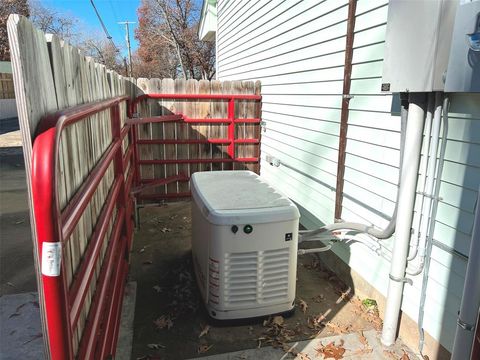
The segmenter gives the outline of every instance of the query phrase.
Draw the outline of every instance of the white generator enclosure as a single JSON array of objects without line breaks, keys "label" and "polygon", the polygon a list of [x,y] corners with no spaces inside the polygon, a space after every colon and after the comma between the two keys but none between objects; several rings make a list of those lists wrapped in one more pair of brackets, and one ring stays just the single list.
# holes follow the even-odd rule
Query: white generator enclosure
[{"label": "white generator enclosure", "polygon": [[191,178],[192,203],[192,245],[193,261],[198,285],[209,315],[216,319],[238,319],[269,315],[288,311],[294,308],[298,239],[299,211],[291,201],[254,173],[249,171],[215,171],[194,173]]}]

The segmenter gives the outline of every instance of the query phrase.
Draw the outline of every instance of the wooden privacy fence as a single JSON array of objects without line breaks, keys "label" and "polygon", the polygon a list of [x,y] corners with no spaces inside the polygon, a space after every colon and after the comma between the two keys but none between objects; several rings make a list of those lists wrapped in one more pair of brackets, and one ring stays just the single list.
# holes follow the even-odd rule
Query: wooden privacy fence
[{"label": "wooden privacy fence", "polygon": [[37,31],[25,17],[11,15],[7,23],[12,60],[16,99],[21,129],[29,195],[34,252],[46,354],[47,359],[104,359],[115,355],[124,285],[128,269],[128,258],[132,243],[134,198],[144,202],[189,196],[189,176],[196,171],[247,169],[259,172],[260,124],[260,83],[158,79],[138,79],[126,78],[83,56],[73,47],[54,36]]},{"label": "wooden privacy fence", "polygon": [[0,73],[0,99],[11,99],[15,98],[13,82],[13,75],[8,73]]},{"label": "wooden privacy fence", "polygon": [[132,105],[132,124],[137,124],[134,139],[137,151],[137,183],[140,184],[138,198],[142,202],[184,197],[190,196],[188,179],[196,171],[248,169],[259,173],[260,139],[260,82],[220,81],[169,79],[138,79],[137,84],[140,92]]}]

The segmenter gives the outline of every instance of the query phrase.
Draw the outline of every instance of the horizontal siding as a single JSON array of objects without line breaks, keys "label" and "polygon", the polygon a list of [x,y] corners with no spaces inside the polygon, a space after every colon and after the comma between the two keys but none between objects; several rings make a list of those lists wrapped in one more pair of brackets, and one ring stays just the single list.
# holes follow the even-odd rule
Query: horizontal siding
[{"label": "horizontal siding", "polygon": [[[219,0],[217,46],[218,78],[222,80],[261,80],[263,97],[262,118],[265,122],[265,130],[262,134],[262,151],[261,174],[294,200],[299,206],[304,226],[311,227],[333,222],[343,79],[348,1],[220,1]],[[349,123],[347,136],[343,213],[343,219],[383,227],[387,224],[394,210],[397,192],[400,138],[399,99],[380,92],[388,5],[386,0],[359,0],[357,6],[353,58]],[[480,174],[480,96],[452,94],[443,168],[440,185],[440,198],[433,236],[435,242],[441,244],[432,248],[424,325],[427,331],[448,349],[452,348],[456,315],[459,307],[467,261],[461,255],[468,255]],[[362,244],[355,243],[351,245],[338,244],[333,251],[386,296],[390,264],[370,251]],[[413,277],[413,285],[405,288],[403,309],[412,319],[418,319],[422,275]],[[282,161],[279,167],[272,166],[265,160],[269,155]],[[416,201],[414,225],[420,213],[420,201]],[[384,242],[386,248],[392,248],[393,238]],[[426,157],[422,154],[422,164]]]}]

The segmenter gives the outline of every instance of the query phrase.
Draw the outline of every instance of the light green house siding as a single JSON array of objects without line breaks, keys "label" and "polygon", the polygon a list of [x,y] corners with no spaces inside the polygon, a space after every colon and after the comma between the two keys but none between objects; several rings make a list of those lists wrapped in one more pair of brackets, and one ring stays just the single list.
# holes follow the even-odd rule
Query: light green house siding
[{"label": "light green house siding", "polygon": [[[309,228],[334,221],[334,210],[347,11],[348,0],[307,1],[238,1],[218,0],[217,56],[218,76],[220,80],[261,80],[263,100],[262,117],[266,124],[262,137],[262,153],[261,174],[289,196],[300,206],[303,224]],[[384,0],[360,0],[357,4],[351,91],[353,98],[350,102],[343,208],[343,219],[385,227],[394,209],[397,190],[400,136],[400,124],[398,99],[380,92],[388,2]],[[451,94],[445,159],[440,190],[441,199],[437,212],[427,294],[424,327],[430,334],[448,349],[452,349],[457,313],[460,303],[467,260],[457,253],[468,254],[477,188],[480,181],[480,95]],[[336,246],[333,251],[382,293],[386,295],[390,264],[360,244]],[[414,284],[406,286],[402,309],[413,319],[417,319],[422,279],[421,275],[413,278]],[[278,167],[272,166],[264,159],[268,155],[277,158],[283,164]]]}]

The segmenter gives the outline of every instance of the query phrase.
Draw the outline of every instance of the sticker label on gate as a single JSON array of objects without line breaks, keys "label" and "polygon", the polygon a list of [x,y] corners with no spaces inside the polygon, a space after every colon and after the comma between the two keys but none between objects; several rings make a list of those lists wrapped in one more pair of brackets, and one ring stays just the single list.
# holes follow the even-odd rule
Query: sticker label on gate
[{"label": "sticker label on gate", "polygon": [[42,246],[42,259],[41,270],[43,275],[50,276],[60,276],[61,254],[61,243],[57,242],[44,242]]}]

